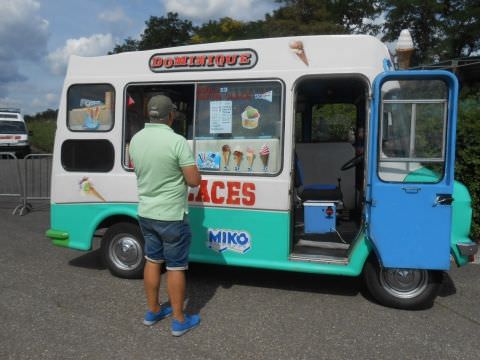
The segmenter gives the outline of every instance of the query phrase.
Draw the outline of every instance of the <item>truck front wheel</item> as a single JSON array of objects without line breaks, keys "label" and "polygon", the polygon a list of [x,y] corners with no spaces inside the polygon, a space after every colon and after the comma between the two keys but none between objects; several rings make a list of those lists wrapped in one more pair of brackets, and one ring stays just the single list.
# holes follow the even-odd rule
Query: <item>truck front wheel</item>
[{"label": "truck front wheel", "polygon": [[141,278],[143,275],[143,270],[145,262],[144,255],[144,240],[138,225],[131,223],[117,223],[109,228],[104,235],[101,247],[103,260],[107,267],[113,275],[124,278]]},{"label": "truck front wheel", "polygon": [[385,268],[380,265],[376,258],[372,258],[365,264],[364,271],[364,280],[369,291],[380,304],[390,307],[405,309],[423,309],[431,307],[437,295],[442,279],[442,272],[422,269],[409,269]]}]

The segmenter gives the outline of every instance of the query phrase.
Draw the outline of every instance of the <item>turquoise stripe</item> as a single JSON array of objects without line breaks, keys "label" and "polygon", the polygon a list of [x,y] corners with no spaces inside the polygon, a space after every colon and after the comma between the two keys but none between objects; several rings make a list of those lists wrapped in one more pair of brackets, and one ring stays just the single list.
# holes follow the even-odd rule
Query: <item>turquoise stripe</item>
[{"label": "turquoise stripe", "polygon": [[[356,242],[352,251],[347,265],[291,261],[288,259],[290,251],[290,212],[218,208],[190,207],[189,220],[193,235],[190,256],[190,261],[226,265],[245,266],[258,268],[339,275],[356,276],[362,272],[363,265],[371,250],[369,243],[362,235]],[[100,223],[112,216],[124,216],[130,219],[136,219],[137,204],[116,203],[114,204],[52,204],[51,219],[52,229],[51,233],[59,232],[68,233],[68,238],[63,237],[53,239],[54,244],[81,250],[91,250],[93,235]],[[236,252],[228,248],[221,252],[215,251],[210,248],[220,244],[209,243],[209,229],[213,230],[213,234],[224,232],[232,235],[220,246],[224,246],[231,240],[231,244],[239,243],[248,238],[249,242],[243,249],[249,248],[244,252]],[[249,234],[244,237],[236,238],[239,234]]]},{"label": "turquoise stripe", "polygon": [[92,246],[93,235],[100,224],[104,220],[114,216],[121,216],[136,219],[137,208],[136,204],[121,203],[111,204],[107,203],[97,204],[90,204],[79,203],[77,204],[51,204],[51,226],[52,230],[65,232],[69,235],[67,239],[55,239],[53,244],[80,250],[90,250]]}]

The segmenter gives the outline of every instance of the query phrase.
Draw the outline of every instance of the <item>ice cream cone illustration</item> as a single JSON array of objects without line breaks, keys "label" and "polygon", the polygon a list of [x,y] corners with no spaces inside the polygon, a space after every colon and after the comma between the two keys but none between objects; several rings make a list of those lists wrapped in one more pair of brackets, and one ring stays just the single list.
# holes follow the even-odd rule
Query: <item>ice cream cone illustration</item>
[{"label": "ice cream cone illustration", "polygon": [[243,152],[239,149],[238,148],[233,152],[235,167],[235,171],[239,171],[240,169],[240,164],[243,158]]},{"label": "ice cream cone illustration", "polygon": [[248,166],[248,171],[252,171],[253,164],[255,157],[254,151],[251,147],[247,148],[246,154]]},{"label": "ice cream cone illustration", "polygon": [[79,182],[81,193],[84,195],[91,195],[99,199],[104,202],[106,201],[104,197],[96,190],[89,179],[90,178],[85,177]]},{"label": "ice cream cone illustration", "polygon": [[100,108],[97,106],[95,107],[86,109],[86,113],[84,115],[84,125],[83,123],[84,128],[96,130],[99,126],[100,124],[98,120],[100,112]]},{"label": "ice cream cone illustration", "polygon": [[228,170],[228,165],[231,153],[231,149],[229,145],[226,144],[222,146],[222,157],[224,165],[224,170]]},{"label": "ice cream cone illustration", "polygon": [[264,172],[268,171],[268,164],[270,151],[268,146],[265,143],[261,148],[259,152],[260,158],[262,162],[263,168]]},{"label": "ice cream cone illustration", "polygon": [[298,40],[292,40],[289,45],[289,46],[294,52],[302,61],[305,65],[309,66],[309,65],[305,50],[304,49],[303,42]]}]

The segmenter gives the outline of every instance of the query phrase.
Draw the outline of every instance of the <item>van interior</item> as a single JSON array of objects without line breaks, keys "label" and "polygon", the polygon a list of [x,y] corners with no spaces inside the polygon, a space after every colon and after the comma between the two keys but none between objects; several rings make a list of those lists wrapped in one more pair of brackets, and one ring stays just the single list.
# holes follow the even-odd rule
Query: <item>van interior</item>
[{"label": "van interior", "polygon": [[296,87],[295,120],[295,141],[292,183],[294,187],[292,199],[292,239],[290,260],[342,263],[347,263],[350,248],[360,231],[362,224],[364,164],[363,151],[364,151],[368,93],[368,82],[362,76],[348,76],[310,77],[300,81]]}]

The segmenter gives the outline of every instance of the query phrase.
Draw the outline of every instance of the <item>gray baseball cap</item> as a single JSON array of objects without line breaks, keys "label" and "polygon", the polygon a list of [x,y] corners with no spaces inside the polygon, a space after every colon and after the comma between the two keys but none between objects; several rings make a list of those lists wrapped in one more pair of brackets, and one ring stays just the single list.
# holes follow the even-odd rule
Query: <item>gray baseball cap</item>
[{"label": "gray baseball cap", "polygon": [[151,117],[163,119],[167,118],[169,113],[176,109],[176,106],[172,102],[170,98],[164,95],[156,95],[151,98],[148,103],[148,115]]}]

